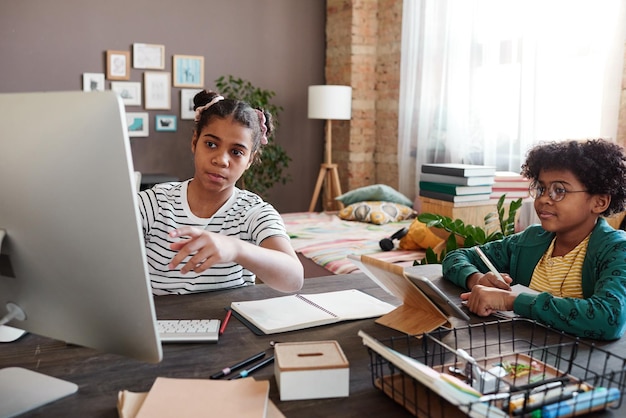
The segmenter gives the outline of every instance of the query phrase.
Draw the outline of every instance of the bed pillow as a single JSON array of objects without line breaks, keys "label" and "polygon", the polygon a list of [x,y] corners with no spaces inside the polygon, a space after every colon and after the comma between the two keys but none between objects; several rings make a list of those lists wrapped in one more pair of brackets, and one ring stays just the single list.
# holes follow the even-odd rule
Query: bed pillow
[{"label": "bed pillow", "polygon": [[339,211],[338,215],[341,219],[353,221],[366,222],[376,224],[384,224],[390,222],[396,222],[412,218],[416,215],[415,211],[408,206],[392,202],[378,201],[364,201],[349,205]]},{"label": "bed pillow", "polygon": [[345,205],[350,205],[354,203],[366,201],[380,201],[391,202],[401,204],[409,207],[413,207],[413,202],[406,196],[389,186],[382,184],[377,184],[354,189],[335,198],[340,201]]}]

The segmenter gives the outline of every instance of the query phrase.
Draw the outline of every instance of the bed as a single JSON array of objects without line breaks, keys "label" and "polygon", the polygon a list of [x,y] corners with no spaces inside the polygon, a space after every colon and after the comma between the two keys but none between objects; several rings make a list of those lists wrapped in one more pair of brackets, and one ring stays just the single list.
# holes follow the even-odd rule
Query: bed
[{"label": "bed", "polygon": [[386,223],[381,225],[356,221],[343,220],[333,212],[300,212],[281,215],[285,223],[293,247],[299,255],[334,274],[344,274],[354,272],[359,269],[346,257],[350,254],[367,255],[389,262],[410,266],[417,260],[421,260],[424,256],[424,251],[412,251],[395,249],[391,251],[382,251],[379,245],[381,239],[390,237],[393,233],[410,224],[413,220]]}]

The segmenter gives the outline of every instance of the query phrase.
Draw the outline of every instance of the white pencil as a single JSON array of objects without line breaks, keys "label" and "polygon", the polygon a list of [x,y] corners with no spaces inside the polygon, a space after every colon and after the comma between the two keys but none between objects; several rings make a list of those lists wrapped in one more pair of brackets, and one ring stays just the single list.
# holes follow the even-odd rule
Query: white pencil
[{"label": "white pencil", "polygon": [[476,251],[479,256],[487,266],[492,273],[496,276],[496,278],[507,286],[507,288],[511,286],[506,282],[502,276],[493,265],[487,257],[478,246],[473,246],[474,250]]}]

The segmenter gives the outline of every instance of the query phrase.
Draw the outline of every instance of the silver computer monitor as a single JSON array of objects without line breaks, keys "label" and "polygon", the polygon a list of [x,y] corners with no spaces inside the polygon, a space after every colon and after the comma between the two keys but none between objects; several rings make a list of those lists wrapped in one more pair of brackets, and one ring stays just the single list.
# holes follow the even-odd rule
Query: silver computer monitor
[{"label": "silver computer monitor", "polygon": [[9,321],[8,325],[56,339],[149,362],[159,362],[163,356],[156,328],[155,313],[137,204],[135,178],[123,104],[114,92],[77,92],[0,93],[0,319],[5,315],[12,303],[23,311],[26,319]]}]

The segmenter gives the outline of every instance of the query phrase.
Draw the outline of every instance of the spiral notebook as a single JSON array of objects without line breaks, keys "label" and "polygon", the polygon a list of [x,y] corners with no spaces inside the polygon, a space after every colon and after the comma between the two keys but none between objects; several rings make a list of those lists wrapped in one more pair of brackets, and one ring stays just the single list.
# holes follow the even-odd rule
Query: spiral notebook
[{"label": "spiral notebook", "polygon": [[255,333],[272,334],[302,329],[345,321],[378,317],[392,311],[395,307],[372,296],[355,289],[312,294],[299,294],[252,301],[234,302],[230,305],[234,315],[243,320]]}]

